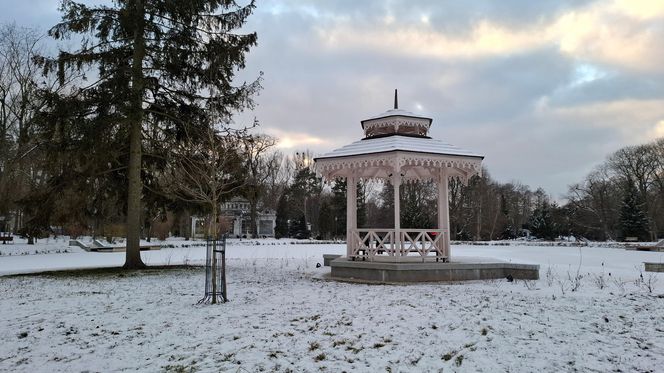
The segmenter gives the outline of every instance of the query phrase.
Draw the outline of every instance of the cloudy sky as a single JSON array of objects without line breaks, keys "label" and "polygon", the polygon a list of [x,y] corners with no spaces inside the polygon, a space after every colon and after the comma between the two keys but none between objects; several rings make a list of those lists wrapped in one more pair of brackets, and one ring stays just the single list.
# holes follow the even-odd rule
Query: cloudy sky
[{"label": "cloudy sky", "polygon": [[[361,138],[361,120],[390,108],[394,89],[398,87],[400,108],[433,117],[432,136],[484,154],[490,173],[499,181],[520,181],[534,188],[542,186],[556,198],[562,198],[569,184],[577,181],[619,147],[646,142],[664,135],[664,0],[547,0],[453,1],[261,0],[246,29],[258,31],[259,45],[250,54],[247,68],[241,75],[249,79],[264,71],[264,88],[257,100],[259,106],[249,115],[258,117],[262,131],[279,137],[284,151],[309,149],[318,154]],[[46,29],[59,19],[54,0],[0,0],[0,22],[12,22]]]}]

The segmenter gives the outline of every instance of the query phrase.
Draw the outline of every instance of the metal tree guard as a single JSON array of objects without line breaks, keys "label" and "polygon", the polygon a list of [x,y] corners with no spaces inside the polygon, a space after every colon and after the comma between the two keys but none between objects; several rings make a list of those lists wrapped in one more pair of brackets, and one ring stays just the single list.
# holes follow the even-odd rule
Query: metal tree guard
[{"label": "metal tree guard", "polygon": [[225,266],[226,235],[223,235],[220,240],[208,237],[206,244],[206,266],[205,297],[198,302],[200,304],[215,304],[219,302],[228,302],[227,293]]}]

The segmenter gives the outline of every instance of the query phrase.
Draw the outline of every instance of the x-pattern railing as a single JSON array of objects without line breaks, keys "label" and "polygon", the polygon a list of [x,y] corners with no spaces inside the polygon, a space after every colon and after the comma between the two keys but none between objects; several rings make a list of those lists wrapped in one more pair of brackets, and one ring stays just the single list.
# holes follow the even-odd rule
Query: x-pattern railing
[{"label": "x-pattern railing", "polygon": [[395,232],[394,230],[378,230],[370,229],[364,230],[360,229],[352,232],[353,236],[352,245],[352,256],[357,257],[367,257],[372,258],[376,255],[388,254],[389,255],[394,255],[393,252]]},{"label": "x-pattern railing", "polygon": [[437,229],[401,229],[398,235],[395,229],[358,229],[351,232],[352,239],[349,242],[349,257],[352,259],[374,260],[375,257],[394,257],[398,262],[399,258],[408,257],[421,257],[423,261],[427,259],[446,260],[449,258],[449,252],[448,241],[444,238],[448,231]]}]

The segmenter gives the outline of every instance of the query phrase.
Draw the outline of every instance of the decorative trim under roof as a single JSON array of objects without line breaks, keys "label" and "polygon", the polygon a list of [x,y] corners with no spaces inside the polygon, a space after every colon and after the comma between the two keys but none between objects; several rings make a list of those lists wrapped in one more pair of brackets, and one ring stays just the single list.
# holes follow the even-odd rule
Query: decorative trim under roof
[{"label": "decorative trim under roof", "polygon": [[443,174],[449,177],[459,177],[465,183],[471,176],[481,174],[481,158],[476,157],[454,156],[438,154],[429,154],[399,151],[388,152],[321,159],[316,159],[315,170],[327,181],[340,177],[344,178],[351,177],[358,179],[386,180],[392,177],[396,171],[401,175],[400,179],[408,182],[418,180],[438,180]]}]

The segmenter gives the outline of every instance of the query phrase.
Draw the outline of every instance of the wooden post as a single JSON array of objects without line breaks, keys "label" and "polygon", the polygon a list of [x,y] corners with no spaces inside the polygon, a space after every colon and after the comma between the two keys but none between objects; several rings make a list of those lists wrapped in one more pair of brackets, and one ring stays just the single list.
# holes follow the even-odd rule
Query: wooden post
[{"label": "wooden post", "polygon": [[357,198],[356,187],[357,181],[354,176],[350,176],[346,178],[347,182],[347,250],[347,257],[350,258],[353,252],[354,248],[354,233],[357,228]]},{"label": "wooden post", "polygon": [[443,235],[443,239],[442,241],[444,254],[450,259],[450,234],[449,211],[449,183],[447,171],[444,167],[440,172],[438,183],[438,198],[437,202],[438,208],[438,230],[447,230]]},{"label": "wooden post", "polygon": [[398,162],[392,177],[392,182],[394,189],[394,233],[395,231],[394,243],[395,257],[399,256],[401,252],[402,248],[401,232],[400,231],[401,228],[400,223],[400,192],[401,178],[400,169]]}]

